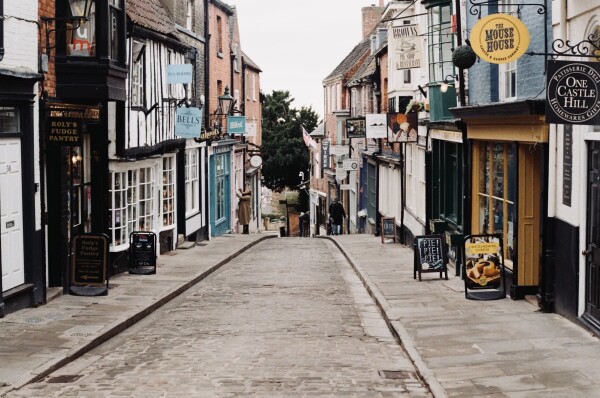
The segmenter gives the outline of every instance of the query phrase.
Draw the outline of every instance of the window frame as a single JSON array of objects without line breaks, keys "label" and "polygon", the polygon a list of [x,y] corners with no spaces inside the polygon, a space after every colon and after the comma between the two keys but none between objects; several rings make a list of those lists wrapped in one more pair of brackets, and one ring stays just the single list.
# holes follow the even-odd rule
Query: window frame
[{"label": "window frame", "polygon": [[200,155],[197,148],[190,148],[185,151],[184,167],[185,189],[185,201],[186,217],[196,214],[200,211],[200,200],[199,159]]},{"label": "window frame", "polygon": [[165,156],[162,160],[162,171],[161,194],[161,200],[160,213],[162,222],[161,223],[161,230],[173,229],[176,224],[176,167],[175,156]]},{"label": "window frame", "polygon": [[454,66],[452,62],[452,52],[451,50],[454,46],[454,34],[450,31],[452,10],[452,3],[449,1],[430,7],[427,11],[428,25],[428,56],[429,82],[442,82],[447,75],[454,75]]},{"label": "window frame", "polygon": [[[130,100],[132,108],[145,108],[145,58],[146,56],[145,51],[137,60],[132,59],[131,66],[131,100]],[[133,40],[132,45],[133,47],[133,43],[139,43],[142,47],[145,43],[137,40]]]}]

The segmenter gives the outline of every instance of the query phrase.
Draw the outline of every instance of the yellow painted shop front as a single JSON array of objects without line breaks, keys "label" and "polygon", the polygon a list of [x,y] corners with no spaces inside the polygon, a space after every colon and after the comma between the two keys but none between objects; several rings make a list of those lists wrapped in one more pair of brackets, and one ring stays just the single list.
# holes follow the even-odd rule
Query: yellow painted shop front
[{"label": "yellow painted shop front", "polygon": [[548,127],[544,122],[544,115],[511,115],[500,112],[494,115],[469,118],[467,115],[461,115],[467,124],[468,138],[471,144],[471,184],[470,195],[471,211],[471,234],[501,234],[504,242],[503,256],[507,271],[509,292],[513,299],[520,299],[527,295],[538,294],[542,265],[542,226],[545,215],[544,176],[547,160]]}]

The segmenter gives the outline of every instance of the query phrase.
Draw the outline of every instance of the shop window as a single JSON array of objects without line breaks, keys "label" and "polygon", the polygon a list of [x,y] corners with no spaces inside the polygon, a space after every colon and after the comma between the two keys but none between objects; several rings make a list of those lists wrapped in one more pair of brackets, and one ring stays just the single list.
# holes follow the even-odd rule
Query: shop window
[{"label": "shop window", "polygon": [[174,212],[175,214],[175,158],[172,156],[163,158],[162,192],[162,209],[163,227],[168,227],[173,225],[175,221]]},{"label": "shop window", "polygon": [[216,186],[215,196],[216,200],[215,205],[215,222],[225,219],[226,215],[226,202],[227,194],[226,190],[228,173],[229,172],[228,168],[227,159],[228,159],[226,155],[217,155],[215,158],[215,188]]},{"label": "shop window", "polygon": [[517,157],[515,144],[481,142],[478,146],[479,153],[478,160],[478,168],[479,176],[476,189],[478,205],[479,233],[488,234],[502,234],[504,242],[504,257],[506,266],[512,269],[513,262],[516,258],[515,247],[516,216],[517,184]]},{"label": "shop window", "polygon": [[139,169],[139,206],[138,210],[139,214],[139,231],[152,231],[154,224],[154,183],[155,179],[154,174],[154,168],[150,167]]},{"label": "shop window", "polygon": [[368,177],[368,204],[367,209],[368,217],[373,220],[377,219],[376,215],[377,197],[376,187],[377,181],[377,170],[375,165],[368,163],[368,171],[367,169]]},{"label": "shop window", "polygon": [[138,170],[130,170],[126,173],[128,173],[127,200],[127,209],[128,231],[130,233],[139,230],[138,213]]},{"label": "shop window", "polygon": [[75,146],[68,148],[68,155],[70,160],[69,175],[71,182],[71,191],[69,208],[71,215],[71,226],[74,228],[80,228],[78,232],[91,232],[91,204],[92,200],[91,189],[90,154],[90,140],[88,135],[84,135],[83,147]]},{"label": "shop window", "polygon": [[127,173],[125,170],[120,172],[111,172],[110,177],[111,188],[109,198],[110,223],[109,227],[111,231],[112,245],[114,247],[126,244],[128,242],[127,219]]},{"label": "shop window", "polygon": [[20,132],[20,112],[18,108],[12,107],[0,107],[0,133],[16,133]]},{"label": "shop window", "polygon": [[[66,33],[67,55],[71,56],[92,57],[96,55],[96,45],[95,24],[96,14],[95,16],[95,2],[91,4],[89,16],[89,20],[81,24],[77,29],[71,29],[75,27],[72,23],[67,23],[67,27],[69,28]],[[70,13],[69,17],[75,17],[85,15],[85,10],[86,0],[69,0],[69,9]]]},{"label": "shop window", "polygon": [[198,161],[198,149],[194,148],[186,150],[185,155],[185,174],[186,216],[199,212],[199,184]]},{"label": "shop window", "polygon": [[451,2],[449,1],[444,3],[433,6],[428,9],[428,34],[429,72],[429,80],[432,82],[441,82],[449,75],[454,75],[454,68],[452,62],[453,34],[451,30]]}]

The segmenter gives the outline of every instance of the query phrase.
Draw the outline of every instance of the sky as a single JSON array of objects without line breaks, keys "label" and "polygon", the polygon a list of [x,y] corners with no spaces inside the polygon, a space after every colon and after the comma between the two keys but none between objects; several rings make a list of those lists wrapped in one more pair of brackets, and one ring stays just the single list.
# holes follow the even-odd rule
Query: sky
[{"label": "sky", "polygon": [[260,77],[261,89],[264,94],[269,94],[274,90],[289,90],[293,99],[292,108],[312,107],[322,119],[324,103],[322,82],[362,39],[362,16],[361,9],[372,4],[379,4],[377,0],[226,0],[225,2],[237,8],[241,47],[245,54],[261,68],[262,72]]}]

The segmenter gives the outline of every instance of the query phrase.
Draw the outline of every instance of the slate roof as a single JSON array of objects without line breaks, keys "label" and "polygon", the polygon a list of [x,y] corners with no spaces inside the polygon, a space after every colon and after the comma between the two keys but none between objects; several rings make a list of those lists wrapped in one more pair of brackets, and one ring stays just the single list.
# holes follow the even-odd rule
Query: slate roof
[{"label": "slate roof", "polygon": [[376,59],[375,55],[370,55],[363,63],[361,66],[349,79],[348,86],[358,82],[358,80],[371,76],[375,73],[376,69]]},{"label": "slate roof", "polygon": [[128,0],[127,9],[127,14],[132,21],[135,24],[166,35],[177,36],[175,24],[170,17],[167,11],[163,6],[160,0]]},{"label": "slate roof", "polygon": [[252,61],[242,49],[242,58],[243,62],[249,66],[253,69],[257,70],[258,72],[262,72],[262,71],[257,65],[257,64]]},{"label": "slate roof", "polygon": [[316,138],[320,138],[325,136],[325,134],[324,123],[322,122],[315,128],[316,129],[309,134],[309,135]]},{"label": "slate roof", "polygon": [[370,51],[370,39],[367,37],[354,47],[354,48],[334,70],[322,81],[325,83],[328,81],[338,77],[343,77]]}]

